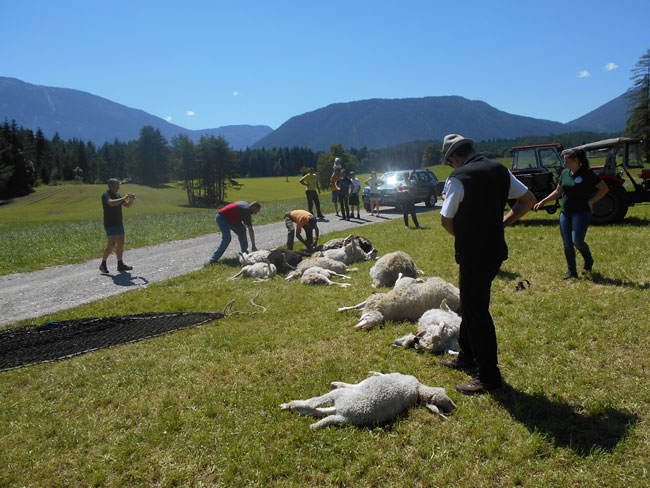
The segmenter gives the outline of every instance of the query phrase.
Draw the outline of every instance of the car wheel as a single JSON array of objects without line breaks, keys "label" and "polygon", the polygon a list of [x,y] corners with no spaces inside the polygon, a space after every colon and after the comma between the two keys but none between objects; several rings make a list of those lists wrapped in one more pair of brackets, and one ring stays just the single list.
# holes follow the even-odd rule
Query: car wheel
[{"label": "car wheel", "polygon": [[437,197],[435,193],[430,193],[427,197],[424,202],[426,207],[431,208],[435,206],[437,202]]}]

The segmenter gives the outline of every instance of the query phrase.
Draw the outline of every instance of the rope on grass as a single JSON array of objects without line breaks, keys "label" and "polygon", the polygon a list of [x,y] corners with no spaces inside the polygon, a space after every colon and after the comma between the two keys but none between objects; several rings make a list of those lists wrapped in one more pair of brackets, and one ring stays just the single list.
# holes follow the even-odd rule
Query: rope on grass
[{"label": "rope on grass", "polygon": [[251,315],[265,312],[266,308],[249,300],[252,305],[263,309],[262,311],[250,312],[231,311],[235,300],[231,300],[225,307],[223,312],[197,312],[153,313],[95,318],[82,318],[57,322],[49,322],[39,325],[31,325],[0,331],[0,372],[31,365],[64,359],[105,348],[139,341],[187,328],[199,326],[222,318],[240,314]]}]

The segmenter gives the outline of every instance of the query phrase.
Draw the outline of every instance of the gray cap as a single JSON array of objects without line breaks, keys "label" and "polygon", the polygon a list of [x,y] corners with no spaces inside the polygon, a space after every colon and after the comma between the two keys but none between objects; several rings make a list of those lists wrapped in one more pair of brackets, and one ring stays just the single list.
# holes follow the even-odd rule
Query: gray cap
[{"label": "gray cap", "polygon": [[461,146],[465,144],[473,144],[474,142],[472,139],[466,138],[458,134],[450,134],[445,136],[442,147],[442,163],[447,164],[448,159],[451,154]]}]

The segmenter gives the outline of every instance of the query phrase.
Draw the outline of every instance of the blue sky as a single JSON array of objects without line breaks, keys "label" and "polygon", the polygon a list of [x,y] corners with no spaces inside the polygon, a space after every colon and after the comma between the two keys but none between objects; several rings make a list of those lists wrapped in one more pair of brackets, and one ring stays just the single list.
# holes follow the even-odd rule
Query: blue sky
[{"label": "blue sky", "polygon": [[216,1],[119,0],[103,1],[0,0],[3,41],[0,45],[0,76],[14,77],[30,83],[83,90],[163,118],[188,129],[203,129],[235,124],[263,124],[276,128],[289,118],[333,103],[375,98],[399,98],[454,95],[482,101],[510,113],[565,122],[575,119],[620,95],[631,86],[630,71],[650,46],[650,0],[592,1],[467,1],[463,2],[334,0]]}]

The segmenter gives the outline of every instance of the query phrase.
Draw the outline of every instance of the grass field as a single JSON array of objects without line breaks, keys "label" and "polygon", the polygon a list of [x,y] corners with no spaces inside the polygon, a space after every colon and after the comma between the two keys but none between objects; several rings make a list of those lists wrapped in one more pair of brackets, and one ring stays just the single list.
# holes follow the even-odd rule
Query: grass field
[{"label": "grass field", "polygon": [[[31,271],[51,266],[81,262],[100,257],[106,243],[100,197],[107,188],[103,185],[69,185],[41,186],[32,194],[0,206],[0,235],[3,245],[0,249],[0,274]],[[168,185],[158,188],[129,184],[123,184],[120,189],[121,195],[130,192],[137,194],[137,201],[131,208],[123,210],[126,234],[126,249],[140,247],[178,239],[184,239],[218,231],[215,221],[215,209],[195,209],[188,205],[185,190],[175,185]],[[228,190],[228,200],[262,201],[263,211],[254,217],[254,224],[264,224],[281,220],[288,209],[306,208],[305,187],[298,183],[299,177],[276,177],[272,178],[249,178],[240,180],[241,188]],[[321,194],[323,212],[333,212],[330,191]],[[448,175],[450,168],[439,166],[432,168],[442,180]],[[370,175],[359,175],[362,182]]]},{"label": "grass field", "polygon": [[[467,376],[437,366],[439,357],[388,347],[395,338],[415,329],[411,323],[392,323],[365,333],[351,328],[359,313],[336,313],[336,307],[358,303],[374,292],[367,273],[372,263],[361,263],[349,289],[308,287],[296,282],[226,282],[236,263],[210,267],[185,276],[46,317],[32,322],[153,311],[218,311],[234,298],[236,311],[255,311],[247,302],[252,298],[269,309],[265,314],[232,316],[203,326],[54,363],[0,373],[0,486],[108,486],[435,487],[547,487],[644,487],[649,485],[648,450],[650,443],[650,360],[649,356],[650,260],[646,259],[650,205],[631,207],[628,219],[621,225],[590,228],[587,238],[596,260],[593,278],[562,282],[564,262],[556,215],[532,214],[506,232],[511,254],[493,285],[492,311],[497,327],[500,361],[508,388],[504,393],[474,398],[461,396],[452,387]],[[387,426],[372,428],[334,427],[312,433],[308,427],[315,419],[279,410],[279,403],[325,393],[331,380],[359,382],[372,370],[413,374],[426,384],[445,387],[458,406],[447,423],[418,407]],[[365,227],[363,233],[383,253],[399,249],[408,252],[428,276],[437,275],[457,284],[452,239],[440,228],[438,212],[428,212],[419,219],[426,230],[405,232],[399,220]],[[524,278],[532,283],[528,290],[515,292],[515,283]]]}]

